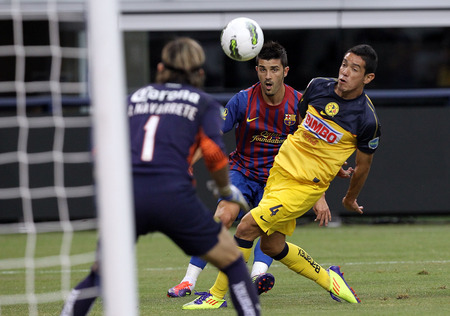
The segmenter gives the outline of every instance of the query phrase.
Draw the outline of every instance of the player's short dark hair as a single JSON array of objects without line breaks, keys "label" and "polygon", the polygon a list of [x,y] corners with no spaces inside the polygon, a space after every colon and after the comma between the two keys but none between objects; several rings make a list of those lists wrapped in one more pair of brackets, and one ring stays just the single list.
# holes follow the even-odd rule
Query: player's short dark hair
[{"label": "player's short dark hair", "polygon": [[163,48],[161,55],[161,59],[164,66],[164,70],[158,73],[155,80],[159,83],[173,82],[178,83],[186,83],[198,87],[202,87],[204,80],[204,73],[199,71],[202,67],[205,61],[205,54],[203,49],[199,43],[192,38],[184,37],[179,37],[167,43]]},{"label": "player's short dark hair", "polygon": [[287,53],[284,47],[277,42],[273,41],[269,41],[264,44],[260,52],[257,56],[256,59],[257,66],[260,59],[267,60],[276,59],[280,59],[281,63],[283,67],[284,68],[288,66],[288,62]]},{"label": "player's short dark hair", "polygon": [[356,55],[361,57],[365,62],[365,74],[371,73],[375,73],[375,72],[377,68],[378,61],[378,57],[376,51],[369,45],[365,44],[361,44],[353,47],[349,49],[346,53],[352,53]]}]

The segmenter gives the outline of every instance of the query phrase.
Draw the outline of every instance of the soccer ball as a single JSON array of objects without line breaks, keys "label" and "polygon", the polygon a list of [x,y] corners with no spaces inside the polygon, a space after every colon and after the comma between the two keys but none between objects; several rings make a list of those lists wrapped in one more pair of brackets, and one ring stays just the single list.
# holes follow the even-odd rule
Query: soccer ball
[{"label": "soccer ball", "polygon": [[264,40],[263,32],[259,25],[254,20],[244,17],[240,17],[230,21],[222,31],[221,36],[221,46],[226,55],[232,59],[238,61],[247,61],[257,56],[263,46]]}]

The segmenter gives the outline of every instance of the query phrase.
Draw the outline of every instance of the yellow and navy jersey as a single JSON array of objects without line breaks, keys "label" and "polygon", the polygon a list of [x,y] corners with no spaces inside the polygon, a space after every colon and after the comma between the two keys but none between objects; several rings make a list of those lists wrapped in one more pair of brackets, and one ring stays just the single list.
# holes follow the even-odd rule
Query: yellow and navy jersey
[{"label": "yellow and navy jersey", "polygon": [[364,93],[355,99],[347,100],[340,97],[333,91],[337,80],[333,78],[315,78],[309,84],[298,106],[300,115],[303,119],[295,133],[289,136],[282,146],[276,158],[277,163],[299,181],[310,181],[323,185],[328,185],[338,172],[340,168],[353,152],[357,149],[370,154],[374,153],[378,146],[381,133],[380,124],[373,105],[368,96]]}]

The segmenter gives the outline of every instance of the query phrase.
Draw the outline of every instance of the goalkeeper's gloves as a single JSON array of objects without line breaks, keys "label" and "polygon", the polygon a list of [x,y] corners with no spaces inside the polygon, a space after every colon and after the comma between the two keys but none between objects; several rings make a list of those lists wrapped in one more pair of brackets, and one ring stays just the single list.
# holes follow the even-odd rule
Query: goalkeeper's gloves
[{"label": "goalkeeper's gloves", "polygon": [[250,211],[250,206],[249,206],[241,192],[237,187],[232,184],[224,187],[218,188],[214,180],[212,180],[207,182],[207,186],[210,191],[217,197],[230,202],[237,203],[240,207],[240,208],[246,212]]}]

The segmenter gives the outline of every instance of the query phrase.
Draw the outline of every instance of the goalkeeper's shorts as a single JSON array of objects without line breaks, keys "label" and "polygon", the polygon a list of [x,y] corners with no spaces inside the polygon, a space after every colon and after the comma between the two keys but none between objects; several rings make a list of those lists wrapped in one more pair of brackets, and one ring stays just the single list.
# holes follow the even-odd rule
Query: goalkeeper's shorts
[{"label": "goalkeeper's shorts", "polygon": [[213,219],[213,212],[209,210],[198,198],[194,188],[190,182],[171,175],[138,175],[133,175],[136,237],[152,232],[158,231],[165,234],[170,238],[189,256],[200,256],[205,254],[217,244],[218,240],[218,235],[222,227],[222,223]]}]

